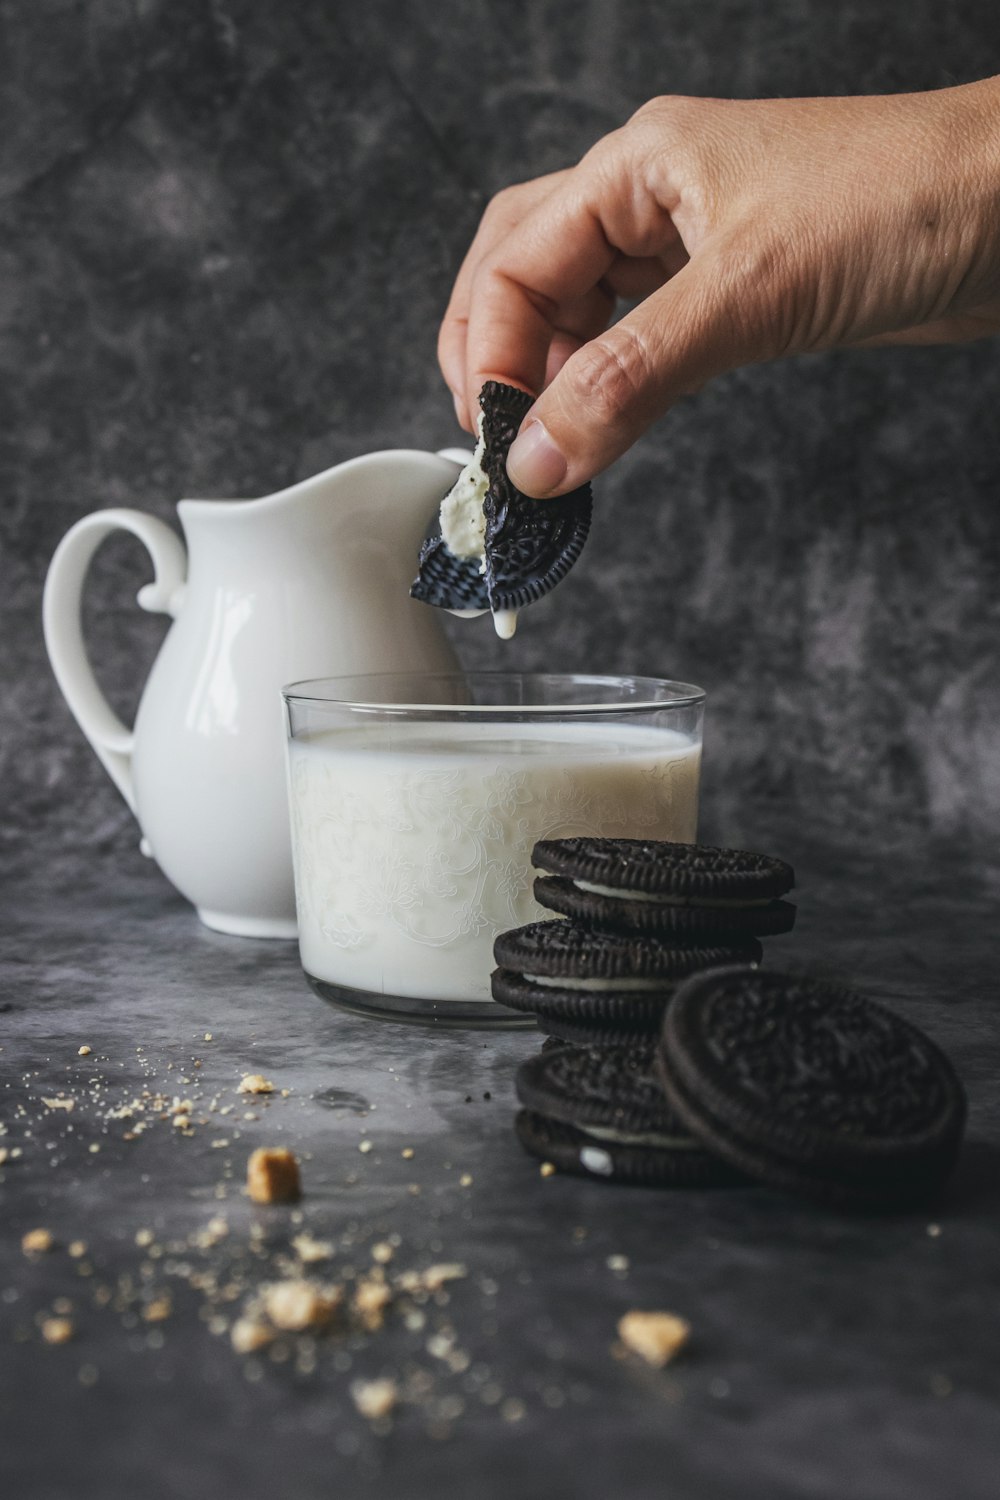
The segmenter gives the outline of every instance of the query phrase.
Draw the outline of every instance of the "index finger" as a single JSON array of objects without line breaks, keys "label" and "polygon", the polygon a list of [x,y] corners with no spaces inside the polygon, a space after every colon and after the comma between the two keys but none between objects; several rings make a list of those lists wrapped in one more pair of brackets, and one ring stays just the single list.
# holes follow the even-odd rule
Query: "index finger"
[{"label": "index finger", "polygon": [[548,351],[554,335],[560,327],[560,309],[586,297],[610,270],[617,254],[580,185],[571,178],[551,193],[499,242],[474,271],[470,289],[466,344],[466,393],[477,393],[487,379],[518,386],[536,395],[544,388]]},{"label": "index finger", "polygon": [[566,169],[503,189],[490,200],[457,275],[438,336],[438,362],[445,380],[456,399],[456,408],[464,409],[468,421],[470,406],[474,408],[478,388],[471,393],[472,401],[466,388],[466,346],[472,283],[480,263],[523,219],[534,207],[551,193],[555,184],[567,175]]}]

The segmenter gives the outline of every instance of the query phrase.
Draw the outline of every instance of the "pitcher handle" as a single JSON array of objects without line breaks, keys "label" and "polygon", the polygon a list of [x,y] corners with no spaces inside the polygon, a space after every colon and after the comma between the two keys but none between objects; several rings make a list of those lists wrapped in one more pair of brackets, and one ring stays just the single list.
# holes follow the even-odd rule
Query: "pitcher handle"
[{"label": "pitcher handle", "polygon": [[99,545],[116,530],[126,529],[146,546],[154,566],[154,581],[140,589],[136,600],[144,610],[176,616],[182,603],[186,572],[186,552],[178,536],[161,520],[132,509],[114,508],[92,513],[76,523],[61,540],[48,569],[43,598],[43,625],[45,642],[54,675],[76,721],[134,814],[135,808],[131,769],[134,734],[116,715],[98,685],[88,659],[82,633],[81,600],[88,567]]}]

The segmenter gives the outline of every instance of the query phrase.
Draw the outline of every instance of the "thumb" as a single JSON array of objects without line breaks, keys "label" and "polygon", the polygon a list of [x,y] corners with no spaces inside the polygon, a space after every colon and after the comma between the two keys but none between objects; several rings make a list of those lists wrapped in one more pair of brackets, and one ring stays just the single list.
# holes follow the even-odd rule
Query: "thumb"
[{"label": "thumb", "polygon": [[574,353],[529,410],[507,455],[509,479],[524,493],[539,498],[567,494],[606,468],[681,396],[698,389],[710,377],[758,355],[743,353],[739,323],[722,289],[726,280],[717,276],[706,260],[692,261],[629,314]]}]

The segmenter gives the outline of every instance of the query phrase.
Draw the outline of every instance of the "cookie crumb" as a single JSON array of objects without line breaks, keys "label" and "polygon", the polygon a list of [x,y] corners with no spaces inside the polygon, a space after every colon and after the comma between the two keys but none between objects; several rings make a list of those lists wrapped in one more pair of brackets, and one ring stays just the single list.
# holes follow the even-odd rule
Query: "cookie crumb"
[{"label": "cookie crumb", "polygon": [[291,1244],[299,1259],[305,1264],[314,1263],[332,1258],[334,1251],[333,1243],[316,1239],[308,1231],[292,1238]]},{"label": "cookie crumb", "polygon": [[392,1298],[392,1293],[386,1282],[373,1279],[365,1279],[358,1283],[352,1302],[352,1309],[359,1320],[369,1331],[376,1331],[382,1327],[386,1309]]},{"label": "cookie crumb", "polygon": [[405,1147],[401,1152],[401,1157],[405,1160],[411,1160],[414,1156],[414,1148],[410,1147]]},{"label": "cookie crumb", "polygon": [[83,1057],[91,1055],[93,1049],[88,1045],[84,1044],[79,1047],[78,1052],[79,1056]]},{"label": "cookie crumb", "polygon": [[386,1378],[369,1381],[354,1381],[351,1386],[351,1395],[358,1412],[368,1420],[377,1420],[388,1416],[396,1406],[399,1396],[398,1387],[393,1380]]},{"label": "cookie crumb", "polygon": [[265,1286],[262,1290],[262,1305],[267,1318],[275,1328],[289,1332],[300,1332],[327,1324],[343,1302],[343,1289],[338,1286],[322,1286],[305,1278]]},{"label": "cookie crumb", "polygon": [[554,1164],[548,1161],[544,1161],[541,1165],[539,1169],[540,1176],[544,1178],[550,1177],[556,1173],[556,1168]]},{"label": "cookie crumb", "polygon": [[617,1331],[624,1345],[654,1367],[661,1368],[676,1356],[688,1341],[691,1329],[687,1321],[671,1313],[631,1310],[618,1321]]},{"label": "cookie crumb", "polygon": [[270,1344],[276,1336],[275,1329],[262,1320],[249,1316],[237,1318],[230,1331],[231,1346],[239,1353],[252,1353]]},{"label": "cookie crumb", "polygon": [[274,1086],[272,1082],[260,1074],[248,1074],[243,1076],[237,1091],[242,1094],[269,1094],[274,1092]]},{"label": "cookie crumb", "polygon": [[88,1247],[86,1242],[78,1239],[71,1242],[68,1247],[68,1254],[75,1259],[79,1259],[85,1255]]},{"label": "cookie crumb", "polygon": [[73,1338],[75,1331],[74,1324],[70,1318],[63,1316],[45,1318],[41,1326],[42,1337],[47,1343],[55,1345],[67,1343]]},{"label": "cookie crumb", "polygon": [[940,1223],[929,1223],[926,1227],[926,1232],[928,1237],[935,1238],[940,1237],[942,1231]]},{"label": "cookie crumb", "polygon": [[172,1313],[172,1303],[169,1295],[164,1294],[154,1299],[143,1309],[142,1316],[146,1322],[159,1322],[168,1319]]},{"label": "cookie crumb", "polygon": [[24,1234],[21,1241],[21,1247],[24,1254],[28,1255],[46,1253],[53,1249],[55,1242],[52,1234],[47,1228],[37,1228]]},{"label": "cookie crumb", "polygon": [[372,1259],[379,1264],[386,1264],[392,1260],[394,1252],[392,1245],[386,1241],[382,1241],[373,1245],[371,1251]]},{"label": "cookie crumb", "polygon": [[297,1200],[301,1194],[300,1174],[297,1159],[288,1148],[258,1148],[249,1157],[247,1167],[247,1192],[252,1201],[259,1203],[289,1202]]},{"label": "cookie crumb", "polygon": [[424,1288],[429,1292],[433,1293],[441,1289],[448,1281],[465,1278],[468,1274],[466,1266],[461,1263],[442,1263],[431,1266],[421,1273],[421,1281]]},{"label": "cookie crumb", "polygon": [[151,1245],[155,1238],[153,1230],[149,1228],[140,1228],[136,1233],[134,1237],[134,1243],[141,1248],[145,1248]]},{"label": "cookie crumb", "polygon": [[363,1154],[367,1154],[371,1152],[373,1148],[373,1143],[369,1139],[364,1139],[359,1144],[358,1150]]},{"label": "cookie crumb", "polygon": [[473,1178],[471,1174],[466,1173],[461,1175],[460,1180],[460,1187],[467,1188],[471,1186],[473,1182]]},{"label": "cookie crumb", "polygon": [[69,1112],[75,1108],[75,1099],[60,1095],[53,1097],[42,1097],[42,1102],[49,1111],[62,1110]]}]

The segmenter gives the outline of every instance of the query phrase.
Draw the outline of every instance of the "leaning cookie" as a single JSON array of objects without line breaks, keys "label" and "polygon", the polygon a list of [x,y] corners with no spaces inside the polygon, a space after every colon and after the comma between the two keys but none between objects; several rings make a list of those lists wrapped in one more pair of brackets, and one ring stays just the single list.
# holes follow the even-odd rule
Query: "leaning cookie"
[{"label": "leaning cookie", "polygon": [[776,857],[746,851],[653,840],[582,838],[538,841],[533,852],[533,864],[547,874],[534,882],[534,894],[538,903],[579,923],[605,929],[654,934],[676,944],[728,943],[738,938],[775,936],[792,929],[796,907],[781,899],[794,885],[793,867]]},{"label": "leaning cookie", "polygon": [[655,1037],[677,981],[694,971],[719,965],[760,962],[761,948],[754,938],[718,948],[671,947],[656,939],[644,935],[592,931],[566,921],[540,921],[500,934],[494,942],[494,955],[499,966],[490,979],[493,998],[508,1008],[534,1013],[542,1030],[553,1030],[570,1040],[623,1042],[635,1036]]},{"label": "leaning cookie", "polygon": [[835,1205],[876,1211],[916,1206],[937,1194],[953,1168],[962,1136],[966,1110],[964,1092],[947,1058],[918,1027],[844,987],[806,978],[733,967],[693,976],[679,985],[665,1017],[657,1061],[667,1100],[688,1129],[709,1149],[752,1178]]},{"label": "leaning cookie", "polygon": [[589,532],[593,499],[588,484],[567,495],[542,502],[525,496],[511,483],[506,470],[507,453],[533,400],[523,391],[496,381],[487,381],[480,394],[479,440],[474,456],[441,504],[440,531],[423,543],[411,596],[426,603],[467,614],[492,610],[499,634],[512,634],[518,610],[542,597],[559,583],[579,557]]},{"label": "leaning cookie", "polygon": [[700,1147],[667,1105],[653,1069],[651,1049],[562,1047],[539,1053],[520,1065],[515,1084],[523,1108],[515,1121],[518,1138],[529,1153],[565,1172],[627,1183],[667,1186],[723,1185],[740,1179],[728,1166]]}]

